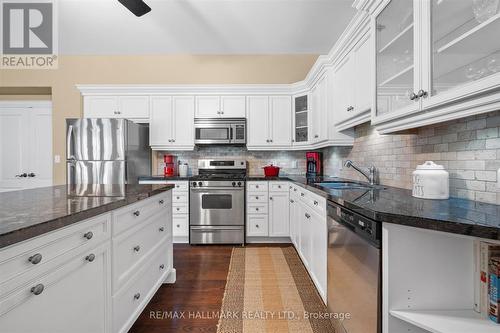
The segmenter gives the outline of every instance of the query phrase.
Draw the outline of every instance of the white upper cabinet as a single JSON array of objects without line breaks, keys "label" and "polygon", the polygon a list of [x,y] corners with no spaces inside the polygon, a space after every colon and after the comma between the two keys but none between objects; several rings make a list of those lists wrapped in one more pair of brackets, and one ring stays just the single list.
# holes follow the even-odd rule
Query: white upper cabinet
[{"label": "white upper cabinet", "polygon": [[147,122],[149,118],[150,106],[150,96],[84,96],[84,117],[89,118],[123,118],[141,122]]},{"label": "white upper cabinet", "polygon": [[376,35],[376,64],[375,68],[376,96],[372,113],[372,121],[382,133],[387,133],[463,117],[474,114],[498,110],[500,103],[500,40],[497,36],[500,28],[500,14],[495,6],[481,7],[480,2],[473,2],[469,0],[456,0],[452,1],[432,0],[424,1],[392,0],[376,12],[373,19],[372,28]]},{"label": "white upper cabinet", "polygon": [[312,103],[311,112],[312,118],[311,135],[310,139],[311,143],[316,143],[324,141],[328,139],[328,124],[327,120],[328,114],[328,95],[329,93],[327,89],[328,83],[328,78],[326,74],[318,80],[316,84],[311,91],[311,97]]},{"label": "white upper cabinet", "polygon": [[247,99],[247,107],[248,111],[247,122],[247,134],[248,138],[247,145],[248,149],[260,150],[286,148],[291,147],[292,133],[292,105],[290,96],[249,96]]},{"label": "white upper cabinet", "polygon": [[308,94],[301,94],[293,97],[293,137],[292,141],[294,146],[303,146],[308,144],[309,138],[310,117],[309,106],[309,98]]},{"label": "white upper cabinet", "polygon": [[246,114],[246,100],[245,96],[229,96],[196,96],[196,118],[217,118],[221,117],[226,118],[244,118]]},{"label": "white upper cabinet", "polygon": [[192,150],[194,147],[194,96],[153,96],[151,100],[150,139],[150,144],[153,150],[160,150],[164,149],[175,150]]}]

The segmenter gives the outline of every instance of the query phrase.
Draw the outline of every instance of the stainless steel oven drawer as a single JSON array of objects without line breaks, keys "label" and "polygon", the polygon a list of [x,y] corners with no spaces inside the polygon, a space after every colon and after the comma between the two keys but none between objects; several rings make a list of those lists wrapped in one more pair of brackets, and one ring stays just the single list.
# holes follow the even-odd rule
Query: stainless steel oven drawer
[{"label": "stainless steel oven drawer", "polygon": [[195,226],[197,227],[190,226],[190,244],[244,244],[244,226]]}]

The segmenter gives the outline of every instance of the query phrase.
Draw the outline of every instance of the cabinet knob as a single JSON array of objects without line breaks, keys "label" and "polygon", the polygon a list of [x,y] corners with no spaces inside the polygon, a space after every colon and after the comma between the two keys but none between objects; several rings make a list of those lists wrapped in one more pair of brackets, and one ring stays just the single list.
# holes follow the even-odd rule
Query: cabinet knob
[{"label": "cabinet knob", "polygon": [[137,210],[133,212],[133,216],[134,214],[136,217],[140,216],[140,212],[141,211]]},{"label": "cabinet knob", "polygon": [[257,200],[259,200],[259,197],[257,196],[254,198]]},{"label": "cabinet knob", "polygon": [[95,254],[92,253],[92,254],[87,255],[85,258],[85,260],[90,261],[88,262],[93,262],[95,259]]},{"label": "cabinet knob", "polygon": [[411,99],[409,100],[414,100],[418,99],[417,93],[416,95],[414,92],[412,92],[409,97]]},{"label": "cabinet knob", "polygon": [[278,188],[281,189],[281,185],[278,185]]},{"label": "cabinet knob", "polygon": [[29,173],[27,176],[31,178],[36,177],[35,173]]},{"label": "cabinet knob", "polygon": [[42,255],[40,253],[36,253],[38,254],[32,255],[32,256],[28,258],[28,261],[32,263],[32,264],[36,264],[40,263],[42,259]]},{"label": "cabinet knob", "polygon": [[178,200],[181,198],[178,196],[175,198]]},{"label": "cabinet knob", "polygon": [[308,219],[311,217],[308,213],[305,213],[305,217]]},{"label": "cabinet knob", "polygon": [[172,142],[175,142],[177,140],[173,139],[172,138]]},{"label": "cabinet knob", "polygon": [[318,201],[315,200],[314,203],[314,205],[318,206],[316,205],[318,205]]},{"label": "cabinet knob", "polygon": [[273,200],[273,197],[269,197],[269,200]]},{"label": "cabinet knob", "polygon": [[163,232],[164,231],[164,227],[160,227],[159,230],[159,232]]},{"label": "cabinet knob", "polygon": [[140,246],[138,245],[133,248],[133,249],[135,252],[139,252],[140,250]]},{"label": "cabinet knob", "polygon": [[44,285],[42,284],[37,284],[37,285],[31,288],[31,293],[33,293],[35,295],[40,295],[43,291],[44,289]]},{"label": "cabinet knob", "polygon": [[421,91],[420,89],[417,95],[419,98],[426,97],[427,97],[428,93],[425,91],[421,89]]},{"label": "cabinet knob", "polygon": [[162,199],[163,200],[159,200],[159,204],[161,205],[164,204],[164,200]]},{"label": "cabinet knob", "polygon": [[221,111],[221,114],[224,114],[224,111]]},{"label": "cabinet knob", "polygon": [[292,199],[290,199],[290,203],[294,203],[294,200]]},{"label": "cabinet knob", "polygon": [[259,185],[254,186],[257,188],[259,188]]},{"label": "cabinet knob", "polygon": [[23,174],[19,174],[14,177],[17,177],[25,178],[29,175],[26,173],[21,173]]},{"label": "cabinet knob", "polygon": [[134,295],[134,299],[137,300],[139,299],[141,295],[139,294],[141,293],[137,293]]},{"label": "cabinet knob", "polygon": [[318,138],[320,136],[317,134],[313,137]]},{"label": "cabinet knob", "polygon": [[272,139],[269,140],[272,144],[273,140]]},{"label": "cabinet knob", "polygon": [[85,233],[83,237],[87,239],[88,240],[92,239],[93,235],[94,234],[90,231],[86,233]]},{"label": "cabinet knob", "polygon": [[177,224],[176,227],[179,228],[180,228],[180,224]]},{"label": "cabinet knob", "polygon": [[302,198],[304,196],[306,195],[303,193],[301,193]]},{"label": "cabinet knob", "polygon": [[259,210],[258,206],[257,208],[255,208],[256,211],[260,211]]},{"label": "cabinet knob", "polygon": [[257,227],[255,228],[259,228],[259,225],[258,224],[254,225]]},{"label": "cabinet knob", "polygon": [[160,270],[163,270],[165,266],[163,265],[165,264],[161,264],[159,267]]}]

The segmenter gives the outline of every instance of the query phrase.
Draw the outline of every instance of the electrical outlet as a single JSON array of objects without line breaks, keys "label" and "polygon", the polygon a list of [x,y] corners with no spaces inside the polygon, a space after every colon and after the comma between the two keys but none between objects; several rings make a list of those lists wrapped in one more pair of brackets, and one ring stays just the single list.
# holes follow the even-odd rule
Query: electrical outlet
[{"label": "electrical outlet", "polygon": [[54,162],[55,164],[59,164],[61,162],[61,158],[60,155],[55,155],[54,158]]},{"label": "electrical outlet", "polygon": [[292,164],[291,167],[296,169],[297,167],[298,169],[298,161],[297,160],[293,160],[291,164]]}]

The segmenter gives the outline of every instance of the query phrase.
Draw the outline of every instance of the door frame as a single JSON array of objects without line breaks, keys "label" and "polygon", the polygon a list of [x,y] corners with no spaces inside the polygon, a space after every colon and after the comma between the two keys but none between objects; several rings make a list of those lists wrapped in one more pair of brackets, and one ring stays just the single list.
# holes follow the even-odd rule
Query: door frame
[{"label": "door frame", "polygon": [[43,109],[50,113],[51,119],[51,134],[50,138],[51,146],[50,159],[51,171],[50,173],[51,177],[50,182],[50,186],[53,186],[54,175],[53,142],[54,144],[53,135],[54,132],[53,127],[53,105],[52,101],[48,100],[0,100],[0,114],[2,111],[2,109]]}]

